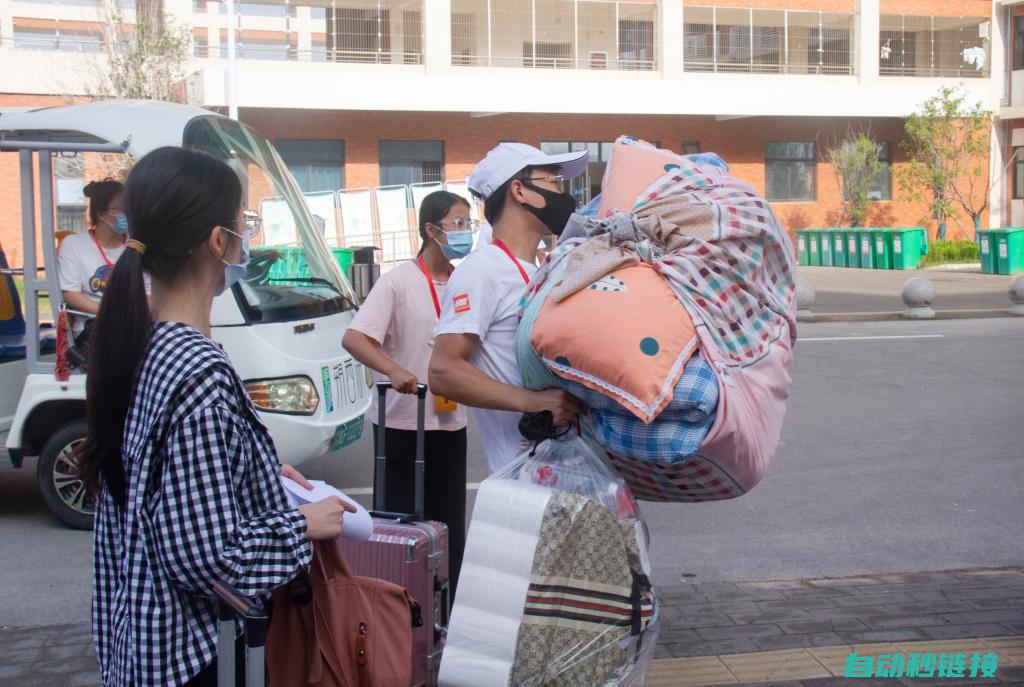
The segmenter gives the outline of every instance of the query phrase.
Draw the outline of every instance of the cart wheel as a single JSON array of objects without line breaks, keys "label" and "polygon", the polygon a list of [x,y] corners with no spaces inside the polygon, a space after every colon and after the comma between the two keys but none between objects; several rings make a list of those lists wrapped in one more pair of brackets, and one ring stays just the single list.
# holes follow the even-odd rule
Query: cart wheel
[{"label": "cart wheel", "polygon": [[40,453],[37,468],[37,480],[44,500],[51,511],[63,522],[73,528],[87,530],[93,527],[93,503],[84,484],[76,475],[77,455],[86,438],[86,420],[77,419],[62,426],[48,439]]}]

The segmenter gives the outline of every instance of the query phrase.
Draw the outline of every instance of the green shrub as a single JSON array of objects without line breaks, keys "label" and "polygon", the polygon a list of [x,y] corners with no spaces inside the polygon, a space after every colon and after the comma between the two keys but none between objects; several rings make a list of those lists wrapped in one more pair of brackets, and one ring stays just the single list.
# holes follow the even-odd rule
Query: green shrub
[{"label": "green shrub", "polygon": [[931,240],[928,244],[928,252],[924,259],[924,266],[947,264],[968,263],[980,262],[978,243],[970,241]]}]

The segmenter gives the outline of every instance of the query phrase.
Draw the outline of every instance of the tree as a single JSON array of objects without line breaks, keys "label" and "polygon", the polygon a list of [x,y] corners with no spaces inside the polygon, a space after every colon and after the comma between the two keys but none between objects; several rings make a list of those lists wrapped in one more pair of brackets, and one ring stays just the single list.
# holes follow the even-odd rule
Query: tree
[{"label": "tree", "polygon": [[185,75],[189,57],[191,38],[188,29],[167,18],[159,0],[140,0],[137,7],[135,24],[126,22],[118,0],[106,0],[106,14],[104,56],[94,96],[184,102],[185,96],[180,84]]},{"label": "tree", "polygon": [[958,217],[958,205],[963,208],[979,229],[981,216],[988,204],[989,190],[993,181],[988,173],[988,143],[991,130],[992,114],[979,103],[968,105],[966,91],[960,88],[943,87],[938,94],[924,102],[905,122],[905,138],[900,145],[909,157],[908,164],[896,174],[908,200],[921,201],[927,196],[929,214],[938,221],[938,238],[945,239],[948,219]]},{"label": "tree", "polygon": [[880,145],[870,137],[869,133],[855,131],[851,129],[843,139],[835,141],[825,149],[825,156],[831,164],[838,183],[844,194],[843,215],[852,227],[862,226],[868,214],[871,202],[870,193],[875,184],[878,173],[886,168],[886,164],[880,160]]}]

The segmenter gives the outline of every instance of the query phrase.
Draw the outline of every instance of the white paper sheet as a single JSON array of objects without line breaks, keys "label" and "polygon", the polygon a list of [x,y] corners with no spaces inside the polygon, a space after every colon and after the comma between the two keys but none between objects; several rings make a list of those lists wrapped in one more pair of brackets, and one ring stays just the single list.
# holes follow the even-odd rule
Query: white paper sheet
[{"label": "white paper sheet", "polygon": [[312,491],[307,489],[291,479],[282,476],[281,479],[290,503],[295,507],[323,499],[332,496],[336,496],[357,508],[355,513],[346,512],[344,516],[342,534],[343,538],[361,541],[367,541],[373,534],[373,520],[365,508],[336,488],[319,480],[309,480],[313,487]]}]

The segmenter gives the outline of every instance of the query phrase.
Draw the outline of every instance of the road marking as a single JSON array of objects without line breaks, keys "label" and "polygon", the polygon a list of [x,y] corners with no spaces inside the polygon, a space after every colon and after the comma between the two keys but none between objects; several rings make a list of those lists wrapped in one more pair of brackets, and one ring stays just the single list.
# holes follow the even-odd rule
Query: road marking
[{"label": "road marking", "polygon": [[882,340],[905,339],[920,339],[945,338],[945,335],[939,334],[923,334],[919,335],[889,335],[867,336],[833,337],[818,337],[808,338],[798,337],[798,342],[851,341],[862,340]]},{"label": "road marking", "polygon": [[[355,496],[360,495],[372,495],[373,491],[373,487],[356,487],[352,488],[344,488],[338,489],[347,495]],[[475,483],[467,483],[466,487],[467,491],[474,491],[479,489],[481,483],[477,482]]]}]

